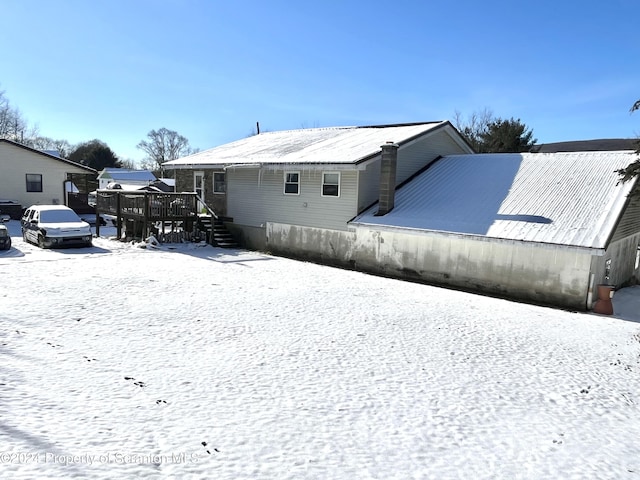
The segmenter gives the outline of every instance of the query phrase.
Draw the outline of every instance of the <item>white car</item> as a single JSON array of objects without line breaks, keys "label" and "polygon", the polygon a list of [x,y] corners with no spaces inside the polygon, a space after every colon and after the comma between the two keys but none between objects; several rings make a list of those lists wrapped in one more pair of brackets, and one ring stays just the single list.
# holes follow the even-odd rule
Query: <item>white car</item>
[{"label": "white car", "polygon": [[92,246],[92,233],[90,225],[79,218],[73,210],[65,206],[57,205],[33,205],[25,211],[21,220],[22,235],[25,241],[35,243],[41,248],[71,246]]}]

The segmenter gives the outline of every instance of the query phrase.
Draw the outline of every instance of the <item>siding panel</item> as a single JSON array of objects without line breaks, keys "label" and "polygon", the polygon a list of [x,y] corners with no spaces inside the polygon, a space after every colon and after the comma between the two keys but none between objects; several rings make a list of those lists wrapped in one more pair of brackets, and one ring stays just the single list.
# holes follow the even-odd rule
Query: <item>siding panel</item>
[{"label": "siding panel", "polygon": [[[2,142],[0,146],[0,198],[16,201],[25,207],[35,204],[49,204],[53,203],[64,204],[64,196],[63,183],[66,179],[67,173],[90,174],[86,170],[45,155],[41,154],[10,144]],[[26,173],[42,175],[42,192],[26,192]]]},{"label": "siding panel", "polygon": [[615,242],[627,237],[640,233],[640,197],[635,197],[630,200],[629,204],[622,217],[612,237],[612,242]]},{"label": "siding panel", "polygon": [[235,223],[257,227],[265,226],[266,222],[271,222],[340,230],[347,230],[347,221],[356,215],[357,198],[356,198],[358,173],[354,170],[340,172],[340,197],[321,197],[322,172],[313,170],[298,170],[292,169],[287,171],[300,171],[300,195],[284,195],[284,170],[230,169],[226,172],[228,176],[228,215],[234,218]]},{"label": "siding panel", "polygon": [[[396,185],[401,183],[432,162],[439,156],[468,153],[444,130],[439,130],[405,146],[401,146],[398,151],[398,161],[396,175]],[[380,158],[379,156],[367,164],[366,169],[361,172],[358,205],[358,214],[378,200],[379,194],[380,168]]]}]

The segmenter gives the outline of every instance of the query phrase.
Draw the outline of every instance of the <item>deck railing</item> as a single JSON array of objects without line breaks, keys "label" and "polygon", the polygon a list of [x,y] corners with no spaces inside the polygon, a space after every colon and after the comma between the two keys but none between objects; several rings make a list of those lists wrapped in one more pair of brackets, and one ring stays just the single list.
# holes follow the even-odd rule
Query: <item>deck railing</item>
[{"label": "deck railing", "polygon": [[[183,231],[192,231],[201,205],[204,205],[211,215],[217,218],[215,214],[198,196],[195,192],[167,193],[140,191],[98,190],[96,194],[96,216],[98,217],[102,214],[113,215],[117,218],[118,238],[121,238],[122,220],[126,222],[127,228],[131,228],[145,237],[151,234],[156,224],[160,223],[163,229],[166,222],[174,225],[179,222]],[[97,226],[101,220],[97,218]],[[97,231],[99,235],[99,226]]]}]

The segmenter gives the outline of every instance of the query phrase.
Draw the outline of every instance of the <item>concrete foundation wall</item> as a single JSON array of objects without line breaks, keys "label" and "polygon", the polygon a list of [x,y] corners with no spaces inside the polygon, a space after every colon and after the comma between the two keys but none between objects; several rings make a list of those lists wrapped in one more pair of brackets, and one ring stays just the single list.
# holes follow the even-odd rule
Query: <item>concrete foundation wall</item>
[{"label": "concrete foundation wall", "polygon": [[467,238],[429,233],[418,234],[395,231],[376,231],[361,227],[350,231],[327,230],[274,223],[268,223],[266,227],[266,249],[273,253],[399,278],[458,288],[530,302],[580,310],[586,310],[590,278],[591,255],[584,251],[553,248],[530,244],[497,243],[477,238]]},{"label": "concrete foundation wall", "polygon": [[264,251],[268,250],[267,244],[266,231],[265,227],[258,227],[243,225],[231,222],[224,223],[228,230],[232,235],[237,243],[242,247],[251,250]]}]

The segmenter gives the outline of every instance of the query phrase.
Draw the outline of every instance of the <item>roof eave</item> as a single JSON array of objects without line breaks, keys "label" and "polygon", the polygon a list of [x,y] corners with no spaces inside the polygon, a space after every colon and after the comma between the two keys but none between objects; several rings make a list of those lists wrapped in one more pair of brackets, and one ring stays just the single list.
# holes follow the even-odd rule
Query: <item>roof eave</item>
[{"label": "roof eave", "polygon": [[606,253],[606,248],[591,247],[576,245],[551,243],[547,242],[537,242],[529,240],[520,240],[465,233],[426,229],[413,227],[386,225],[363,222],[355,220],[347,223],[349,227],[358,228],[364,228],[397,233],[404,233],[416,235],[431,235],[446,238],[446,237],[468,239],[472,239],[476,241],[491,242],[514,245],[526,245],[552,249],[560,249],[598,256],[602,256]]}]

